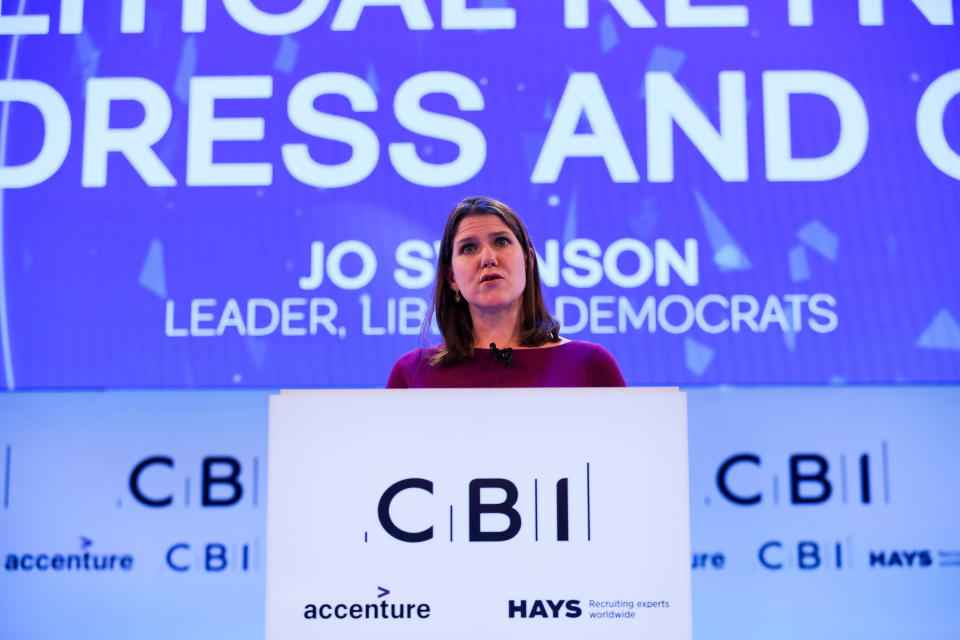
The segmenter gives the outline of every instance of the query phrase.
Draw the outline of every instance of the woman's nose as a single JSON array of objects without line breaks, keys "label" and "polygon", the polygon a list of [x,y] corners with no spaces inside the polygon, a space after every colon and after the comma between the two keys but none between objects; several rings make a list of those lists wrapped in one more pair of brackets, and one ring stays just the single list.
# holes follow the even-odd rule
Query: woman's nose
[{"label": "woman's nose", "polygon": [[484,246],[481,251],[481,267],[495,266],[497,264],[496,259],[496,254],[492,248],[487,246]]}]

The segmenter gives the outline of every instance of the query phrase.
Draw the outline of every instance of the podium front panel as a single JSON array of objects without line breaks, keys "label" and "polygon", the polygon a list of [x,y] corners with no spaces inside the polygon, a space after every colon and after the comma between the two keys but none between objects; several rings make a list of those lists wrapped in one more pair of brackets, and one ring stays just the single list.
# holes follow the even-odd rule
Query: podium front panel
[{"label": "podium front panel", "polygon": [[267,558],[267,638],[271,640],[309,638],[428,638],[548,635],[552,638],[691,638],[688,460],[685,393],[636,389],[502,390],[425,390],[327,391],[272,396],[270,409]]}]

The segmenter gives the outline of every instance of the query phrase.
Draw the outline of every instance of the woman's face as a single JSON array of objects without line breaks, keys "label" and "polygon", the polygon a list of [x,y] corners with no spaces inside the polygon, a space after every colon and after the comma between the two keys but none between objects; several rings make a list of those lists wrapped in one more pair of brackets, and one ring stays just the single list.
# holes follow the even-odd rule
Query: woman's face
[{"label": "woman's face", "polygon": [[451,265],[451,275],[448,280],[451,287],[460,291],[462,297],[474,308],[490,310],[504,309],[513,306],[519,307],[519,301],[526,285],[525,258],[523,247],[510,229],[499,216],[487,214],[464,217],[460,222],[454,235]]}]

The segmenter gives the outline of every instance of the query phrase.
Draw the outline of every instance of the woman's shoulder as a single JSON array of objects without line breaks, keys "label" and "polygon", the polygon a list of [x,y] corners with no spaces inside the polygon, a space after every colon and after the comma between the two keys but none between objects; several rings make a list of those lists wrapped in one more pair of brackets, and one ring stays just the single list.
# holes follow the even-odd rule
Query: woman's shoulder
[{"label": "woman's shoulder", "polygon": [[627,386],[615,358],[606,348],[599,344],[577,340],[570,340],[557,346],[564,349],[566,353],[584,362],[590,369],[591,386]]},{"label": "woman's shoulder", "polygon": [[606,348],[599,344],[580,340],[567,340],[551,348],[562,348],[566,353],[575,354],[581,357],[586,357],[592,359],[607,359],[614,360],[613,356]]},{"label": "woman's shoulder", "polygon": [[419,347],[405,353],[397,360],[397,364],[411,365],[416,365],[421,360],[425,358],[429,358],[432,353],[436,350],[434,347]]},{"label": "woman's shoulder", "polygon": [[563,347],[572,352],[591,354],[605,354],[612,357],[609,351],[600,344],[579,340],[572,340],[563,338],[561,342],[553,346],[547,345],[547,348],[552,348]]},{"label": "woman's shoulder", "polygon": [[437,347],[421,347],[412,350],[402,355],[395,363],[388,379],[386,388],[408,388],[413,377],[418,368],[428,364],[431,357],[437,351]]}]

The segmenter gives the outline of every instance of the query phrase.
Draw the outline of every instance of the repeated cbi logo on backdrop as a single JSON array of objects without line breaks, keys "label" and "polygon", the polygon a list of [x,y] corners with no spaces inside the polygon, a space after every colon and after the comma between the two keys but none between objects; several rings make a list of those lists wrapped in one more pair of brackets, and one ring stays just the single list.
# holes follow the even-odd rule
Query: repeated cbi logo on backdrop
[{"label": "repeated cbi logo on backdrop", "polygon": [[[814,637],[836,634],[908,637],[920,618],[933,629],[953,630],[960,622],[950,599],[960,585],[959,513],[955,502],[958,398],[953,388],[911,387],[689,390],[691,550],[695,629],[711,638],[759,638],[788,622]],[[115,637],[129,620],[150,618],[153,637],[215,635],[227,628],[234,638],[263,637],[266,545],[266,391],[9,394],[0,405],[0,490],[0,580],[5,586],[0,608],[5,630],[17,638],[42,628],[49,639],[68,628],[73,637]],[[382,603],[429,605],[429,619],[406,607],[395,624],[432,625],[448,611],[440,604],[502,566],[499,559],[519,553],[547,556],[570,545],[605,545],[610,532],[603,498],[608,482],[606,465],[579,452],[555,467],[531,466],[525,458],[514,467],[479,465],[448,474],[427,459],[436,440],[414,439],[424,459],[397,471],[371,465],[355,471],[364,497],[344,512],[363,511],[358,518],[336,520],[335,532],[359,547],[408,555],[403,571],[365,575],[326,594],[306,591],[290,600],[290,616],[313,628],[326,623],[362,627],[373,622],[350,618],[350,606],[375,604],[383,616]],[[517,625],[613,623],[667,610],[647,604],[674,600],[662,593],[584,589],[575,577],[597,572],[563,560],[543,575],[571,580],[563,589],[521,584],[490,604],[492,615]],[[422,571],[421,560],[463,552],[486,553],[484,569],[465,578],[443,578],[420,590],[409,582]],[[626,483],[616,491],[658,493],[663,480]],[[317,493],[304,501],[301,512],[308,522],[321,517]],[[405,536],[433,530],[425,542],[405,542],[388,532],[391,521]],[[586,541],[586,464],[590,461],[591,540]],[[477,534],[509,539],[470,542],[471,511],[480,516]],[[413,485],[387,492],[396,483],[415,478],[433,483],[433,493]],[[157,618],[155,606],[161,599],[185,615]],[[545,452],[562,438],[552,432],[537,444]],[[603,449],[625,448],[620,439],[597,439]],[[807,607],[819,613],[797,622],[796,607]],[[161,507],[141,503],[130,488],[132,478],[138,492]],[[877,596],[900,603],[878,612]],[[349,475],[336,479],[329,490],[350,486]],[[374,452],[387,445],[374,439],[362,445]],[[750,630],[738,622],[749,615],[758,621]],[[51,593],[59,593],[59,607],[49,607]],[[161,455],[174,463],[143,463]],[[496,445],[510,452],[512,436]],[[471,481],[479,493],[471,510]],[[471,451],[484,439],[471,438]],[[318,457],[307,469],[321,469]]]},{"label": "repeated cbi logo on backdrop", "polygon": [[[758,390],[736,389],[700,390],[691,401],[691,423],[699,425],[691,434],[691,502],[694,524],[692,566],[695,574],[715,585],[727,580],[758,598],[761,624],[774,618],[764,611],[776,596],[757,592],[766,575],[816,581],[820,593],[795,592],[794,606],[814,606],[842,633],[909,635],[919,619],[940,620],[937,612],[960,584],[960,542],[955,533],[960,514],[946,490],[957,478],[949,459],[960,445],[953,417],[959,398],[954,388],[910,388],[806,389]],[[870,599],[844,597],[851,589],[868,591],[878,585],[884,595],[909,607],[909,614],[897,609],[877,620]],[[700,599],[707,615],[722,615],[723,598]],[[941,622],[933,625],[944,630],[954,623]]]},{"label": "repeated cbi logo on backdrop", "polygon": [[615,354],[630,384],[945,381],[960,380],[960,264],[950,241],[960,233],[953,204],[960,198],[960,76],[956,62],[957,14],[952,1],[882,0],[820,4],[804,0],[696,5],[687,0],[512,3],[311,1],[272,11],[253,2],[113,3],[97,8],[78,0],[34,8],[30,2],[0,16],[8,71],[0,86],[5,131],[0,182],[3,194],[2,376],[6,388],[156,386],[381,386],[396,356],[414,347],[427,309],[442,222],[452,205],[468,194],[490,194],[513,205],[530,226],[548,301],[569,335],[601,342]]},{"label": "repeated cbi logo on backdrop", "polygon": [[[0,609],[5,636],[24,637],[39,634],[46,638],[179,637],[225,633],[240,638],[263,625],[262,603],[265,556],[265,452],[266,392],[197,394],[169,392],[92,392],[56,394],[8,394],[0,405],[0,580],[4,596]],[[159,610],[176,611],[176,616],[157,616]]]}]

